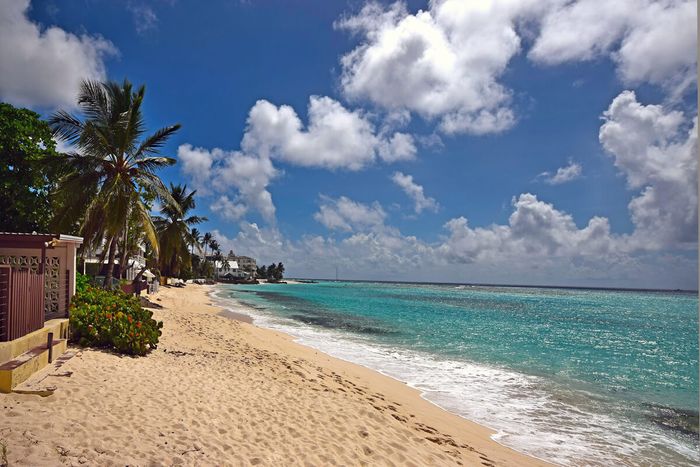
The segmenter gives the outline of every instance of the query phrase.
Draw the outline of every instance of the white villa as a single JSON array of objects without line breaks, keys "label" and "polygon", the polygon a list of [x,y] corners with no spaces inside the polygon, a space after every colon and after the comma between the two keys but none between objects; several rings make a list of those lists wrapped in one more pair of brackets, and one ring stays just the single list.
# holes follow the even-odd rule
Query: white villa
[{"label": "white villa", "polygon": [[249,278],[250,274],[240,268],[238,262],[234,260],[227,260],[223,261],[214,261],[215,275],[216,278],[231,278],[242,279]]},{"label": "white villa", "polygon": [[[139,250],[138,254],[131,255],[128,260],[125,270],[122,271],[124,275],[124,279],[133,280],[141,269],[146,266],[145,252],[146,248],[142,242],[139,246]],[[83,268],[83,273],[94,276],[99,275],[102,265],[107,263],[107,258],[106,257],[101,264],[99,258],[102,252],[100,248],[97,252],[87,252],[84,259]],[[145,276],[150,279],[152,274],[149,270]],[[119,265],[119,258],[115,256],[115,265]]]}]

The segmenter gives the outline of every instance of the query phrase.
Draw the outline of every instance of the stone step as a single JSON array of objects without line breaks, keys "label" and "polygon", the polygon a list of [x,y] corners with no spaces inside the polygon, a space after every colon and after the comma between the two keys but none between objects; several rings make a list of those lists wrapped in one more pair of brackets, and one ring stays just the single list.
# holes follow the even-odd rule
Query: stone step
[{"label": "stone step", "polygon": [[[43,368],[49,363],[48,360],[49,349],[47,344],[43,344],[34,347],[14,358],[1,364],[0,365],[0,392],[7,393],[12,392],[13,388],[27,379],[32,375]],[[54,360],[60,357],[67,349],[67,341],[64,339],[57,339],[53,341],[52,350],[52,357]]]}]

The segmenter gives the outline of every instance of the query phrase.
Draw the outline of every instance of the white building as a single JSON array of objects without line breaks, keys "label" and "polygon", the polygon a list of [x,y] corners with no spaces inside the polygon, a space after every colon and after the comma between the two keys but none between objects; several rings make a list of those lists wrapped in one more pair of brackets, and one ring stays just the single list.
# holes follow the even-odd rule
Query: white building
[{"label": "white building", "polygon": [[[133,280],[136,276],[146,265],[146,260],[144,256],[146,248],[142,242],[138,247],[139,249],[137,254],[131,255],[128,259],[125,270],[122,270],[122,275],[124,279]],[[94,276],[99,275],[103,265],[107,264],[108,260],[106,256],[101,265],[99,259],[102,253],[101,248],[95,252],[86,252],[84,262],[83,273],[84,273]],[[114,261],[116,267],[119,263],[119,257],[117,256]]]},{"label": "white building", "polygon": [[223,261],[214,261],[214,267],[215,277],[218,278],[226,278],[224,277],[240,279],[251,277],[249,273],[240,269],[237,261],[231,260],[227,260]]},{"label": "white building", "polygon": [[236,256],[228,259],[231,259],[235,261],[239,264],[240,269],[248,273],[253,277],[255,277],[257,270],[257,266],[255,258],[244,256]]}]

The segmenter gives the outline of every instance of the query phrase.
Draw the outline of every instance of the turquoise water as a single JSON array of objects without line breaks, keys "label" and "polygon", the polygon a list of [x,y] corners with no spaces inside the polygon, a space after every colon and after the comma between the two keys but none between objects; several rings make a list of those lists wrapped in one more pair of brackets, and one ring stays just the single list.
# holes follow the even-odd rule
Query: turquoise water
[{"label": "turquoise water", "polygon": [[261,325],[284,330],[308,345],[388,374],[421,389],[425,397],[442,407],[496,429],[498,441],[550,461],[571,465],[695,465],[699,462],[697,429],[698,401],[698,294],[560,289],[335,282],[311,284],[242,286],[222,286],[218,297],[232,297],[251,306],[250,314]]}]

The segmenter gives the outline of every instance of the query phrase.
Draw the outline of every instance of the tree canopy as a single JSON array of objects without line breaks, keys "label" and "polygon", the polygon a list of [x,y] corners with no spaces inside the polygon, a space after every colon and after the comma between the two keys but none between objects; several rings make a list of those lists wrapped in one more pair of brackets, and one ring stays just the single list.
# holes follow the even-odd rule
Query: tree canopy
[{"label": "tree canopy", "polygon": [[61,171],[56,148],[49,125],[40,119],[39,114],[29,110],[15,107],[6,103],[0,103],[0,197],[3,201],[0,205],[0,224],[3,230],[19,232],[48,232],[52,213],[50,195],[55,186]]},{"label": "tree canopy", "polygon": [[135,90],[130,82],[101,82],[86,80],[81,83],[78,102],[82,115],[76,116],[62,110],[52,115],[49,122],[55,137],[76,146],[79,152],[67,154],[65,162],[69,172],[60,181],[59,194],[66,200],[56,213],[57,223],[66,223],[80,206],[85,208],[80,230],[88,245],[98,246],[102,244],[108,246],[109,256],[105,277],[105,285],[111,282],[117,243],[128,235],[127,223],[133,213],[139,221],[139,227],[155,251],[159,250],[158,238],[149,212],[143,200],[144,193],[152,193],[163,202],[175,205],[170,193],[156,173],[158,169],[174,164],[176,160],[157,155],[168,138],[180,128],[179,124],[163,127],[147,137],[142,111],[145,87],[141,86]]}]

